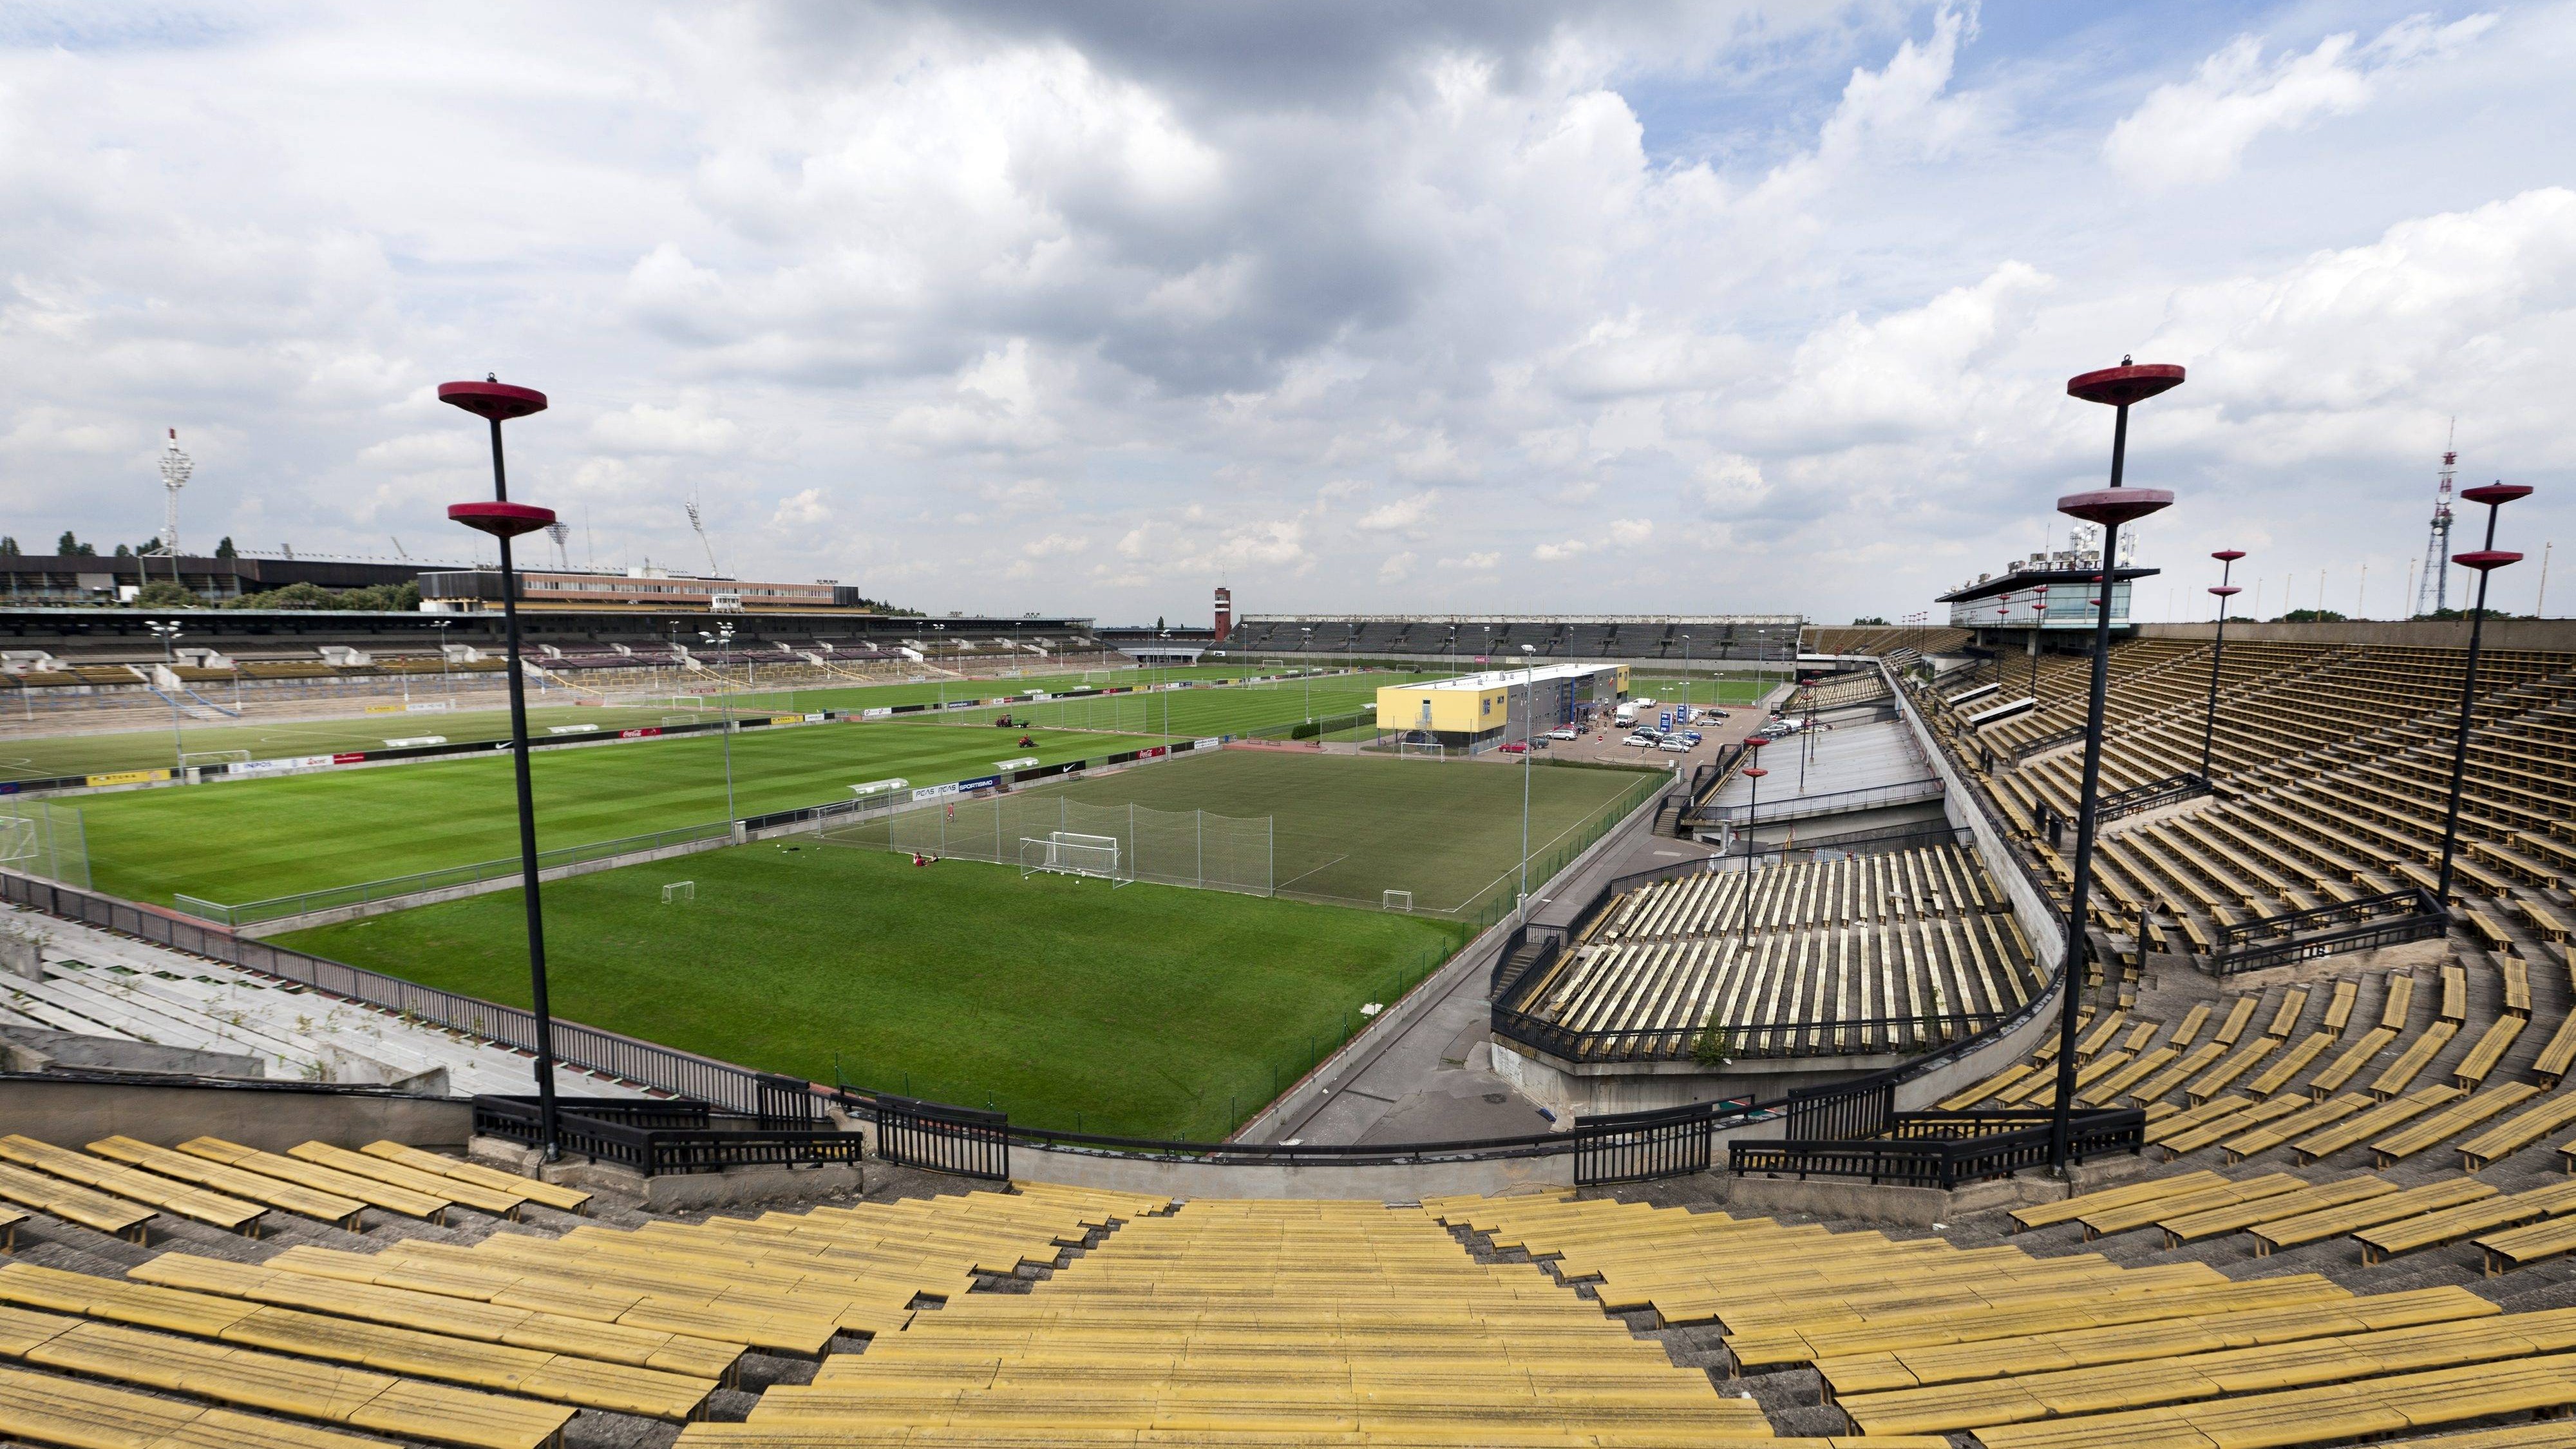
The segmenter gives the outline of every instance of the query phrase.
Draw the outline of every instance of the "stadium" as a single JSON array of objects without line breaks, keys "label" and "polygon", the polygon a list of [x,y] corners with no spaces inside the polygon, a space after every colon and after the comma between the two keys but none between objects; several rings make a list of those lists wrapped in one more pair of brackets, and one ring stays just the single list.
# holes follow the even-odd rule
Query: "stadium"
[{"label": "stadium", "polygon": [[[2576,620],[2548,615],[2543,402],[2477,369],[2565,344],[2576,199],[2561,186],[2341,243],[2340,209],[2425,179],[2393,152],[2330,168],[2339,126],[2419,135],[2440,68],[2564,52],[2526,13],[2408,18],[2278,51],[2281,13],[2130,76],[2114,62],[2210,22],[1932,5],[1881,69],[1844,54],[1906,7],[1546,20],[1506,45],[1474,7],[1332,16],[1238,8],[680,11],[494,50],[517,16],[339,16],[355,55],[284,10],[257,25],[33,20],[0,46],[0,97],[31,97],[66,138],[11,240],[10,524],[0,554],[0,1449],[2576,1449]],[[2431,530],[2391,544],[2368,491],[2452,396],[2477,397],[2503,477],[2457,491],[2446,452]],[[77,187],[86,168],[188,221],[179,250]],[[124,442],[138,416],[212,399],[221,426],[153,424],[154,490]],[[308,255],[268,193],[330,192]],[[233,544],[295,526],[367,555]],[[272,125],[246,137],[222,103],[237,72]],[[239,193],[201,224],[180,163]],[[180,494],[232,533],[183,550]],[[178,431],[248,484],[199,478]]]}]

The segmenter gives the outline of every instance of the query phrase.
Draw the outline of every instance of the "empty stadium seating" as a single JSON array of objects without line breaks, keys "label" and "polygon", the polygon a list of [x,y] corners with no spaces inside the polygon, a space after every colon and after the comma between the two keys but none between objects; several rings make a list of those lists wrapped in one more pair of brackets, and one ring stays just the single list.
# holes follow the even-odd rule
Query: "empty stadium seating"
[{"label": "empty stadium seating", "polygon": [[1568,1032],[1596,1034],[1603,1052],[1628,1054],[1640,1034],[1661,1034],[1686,1053],[1701,1031],[1716,1032],[1736,1053],[1778,1055],[1903,1051],[1957,1038],[2025,1003],[2040,986],[2027,941],[1973,852],[1945,846],[1738,872],[1697,873],[1647,884],[1618,898],[1547,970],[1522,981],[1506,1008]]}]

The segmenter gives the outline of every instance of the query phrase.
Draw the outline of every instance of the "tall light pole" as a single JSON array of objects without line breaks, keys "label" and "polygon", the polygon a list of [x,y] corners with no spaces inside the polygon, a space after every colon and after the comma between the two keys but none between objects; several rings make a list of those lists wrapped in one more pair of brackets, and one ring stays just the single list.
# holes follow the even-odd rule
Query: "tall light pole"
[{"label": "tall light pole", "polygon": [[[1753,868],[1754,832],[1758,811],[1758,782],[1769,773],[1759,765],[1746,766],[1742,772],[1752,783],[1744,831],[1744,885],[1739,897],[1738,942],[1742,942],[1749,936],[1751,876]],[[1757,737],[1744,741],[1748,749],[1757,749],[1768,741]]]},{"label": "tall light pole", "polygon": [[2129,407],[2183,383],[2186,371],[2175,365],[2135,365],[2125,356],[2120,366],[2079,375],[2066,384],[2070,396],[2115,407],[2115,429],[2108,489],[2061,496],[2057,511],[2104,528],[2098,563],[2094,642],[2070,900],[2062,964],[2060,1040],[2050,1162],[2063,1175],[2069,1163],[2076,1068],[2077,1011],[2086,972],[2086,922],[2089,906],[2105,717],[2112,609],[2117,583],[2117,548],[2120,525],[2170,506],[2170,491],[2123,487]]},{"label": "tall light pole", "polygon": [[[165,654],[165,670],[170,672],[175,686],[176,682],[173,643],[182,632],[182,625],[176,620],[148,622],[146,627],[163,643]],[[174,749],[174,771],[184,771],[184,746],[182,728],[182,713],[176,694],[168,696],[172,714]]]},{"label": "tall light pole", "polygon": [[1520,646],[1525,658],[1525,668],[1522,752],[1524,763],[1524,796],[1522,817],[1519,904],[1520,924],[1527,923],[1530,806],[1531,794],[1531,758],[1534,753],[1535,698],[1534,693],[1534,647],[1526,644]]},{"label": "tall light pole", "polygon": [[[720,672],[719,677],[726,687],[719,694],[721,727],[729,829],[739,817],[735,807],[734,785],[730,756],[730,738],[732,731],[730,716],[730,681],[728,676]],[[728,622],[720,624],[715,632],[700,631],[701,640],[719,646],[721,668],[730,668],[730,642],[734,635],[734,626]]]},{"label": "tall light pole", "polygon": [[549,998],[539,885],[539,870],[515,577],[511,540],[556,521],[552,510],[508,501],[501,423],[546,409],[546,395],[534,390],[500,383],[488,374],[486,380],[445,383],[437,389],[440,400],[487,419],[493,466],[494,501],[453,504],[448,511],[451,520],[494,536],[498,543],[504,607],[511,734],[536,1043],[534,1068],[540,1102],[540,1136],[544,1156],[549,1162],[560,1157]]},{"label": "tall light pole", "polygon": [[2222,563],[2222,583],[2207,590],[2219,601],[2200,773],[2203,782],[2211,781],[2215,710],[2218,699],[2228,600],[2241,590],[2229,583],[2234,562],[2246,556],[2242,550],[2227,549],[2213,552],[2211,557]]},{"label": "tall light pole", "polygon": [[2524,555],[2494,549],[2498,512],[2503,504],[2525,497],[2533,491],[2529,486],[2498,483],[2463,490],[2459,496],[2465,501],[2482,504],[2489,508],[2483,549],[2453,555],[2451,561],[2477,571],[2478,581],[2446,810],[2444,835],[2436,895],[2447,913],[2451,894],[2465,764],[2471,728],[2486,596],[2492,570],[2518,562]]},{"label": "tall light pole", "polygon": [[1311,723],[1313,719],[1311,707],[1311,661],[1309,655],[1313,630],[1311,626],[1300,626],[1300,669],[1305,721]]},{"label": "tall light pole", "polygon": [[1685,633],[1680,636],[1684,646],[1685,666],[1682,682],[1681,718],[1683,726],[1687,728],[1690,722],[1690,686],[1691,682],[1690,655],[1691,635]]}]

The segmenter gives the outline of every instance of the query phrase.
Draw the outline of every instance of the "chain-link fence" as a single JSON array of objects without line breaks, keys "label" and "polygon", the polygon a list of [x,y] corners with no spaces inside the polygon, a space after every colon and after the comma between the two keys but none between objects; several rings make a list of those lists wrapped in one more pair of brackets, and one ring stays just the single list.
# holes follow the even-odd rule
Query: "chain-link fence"
[{"label": "chain-link fence", "polygon": [[953,801],[826,829],[820,838],[834,844],[1015,865],[1020,863],[1022,840],[1044,840],[1060,834],[1113,838],[1119,843],[1119,877],[1171,885],[1269,895],[1274,881],[1272,817],[1231,818],[1200,810],[1162,811],[1132,804],[1093,805],[1056,795],[1012,795]]},{"label": "chain-link fence", "polygon": [[91,879],[82,812],[76,808],[23,797],[0,797],[0,867],[83,890],[90,889]]}]

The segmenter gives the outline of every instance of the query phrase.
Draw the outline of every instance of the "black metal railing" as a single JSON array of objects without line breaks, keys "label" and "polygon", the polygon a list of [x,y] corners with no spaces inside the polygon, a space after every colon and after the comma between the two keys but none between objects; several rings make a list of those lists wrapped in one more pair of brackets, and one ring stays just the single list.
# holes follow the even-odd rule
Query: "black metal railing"
[{"label": "black metal railing", "polygon": [[872,1102],[877,1154],[883,1160],[905,1166],[987,1180],[1010,1180],[1010,1133],[1006,1114],[881,1095]]},{"label": "black metal railing", "polygon": [[1887,1132],[1895,1117],[1894,1084],[1892,1080],[1876,1080],[1791,1091],[1787,1104],[1785,1136],[1805,1140],[1842,1140],[1877,1137]]},{"label": "black metal railing", "polygon": [[2084,727],[2079,725],[2066,728],[2022,743],[2014,747],[2011,754],[2012,763],[2017,767],[2038,754],[2052,750],[2083,739]]},{"label": "black metal railing", "polygon": [[[2025,1168],[2049,1166],[2052,1151],[2050,1114],[2042,1112],[1902,1113],[1890,1126],[1889,1135],[1865,1139],[1791,1139],[1730,1142],[1728,1170],[1737,1175],[1862,1178],[1871,1183],[1951,1189],[1965,1183],[2010,1176]],[[2145,1113],[2139,1108],[2076,1111],[2070,1127],[2069,1161],[2078,1164],[2090,1157],[2142,1150]]]},{"label": "black metal railing", "polygon": [[1693,1026],[1606,1030],[1573,1029],[1498,1003],[1491,1012],[1490,1029],[1497,1035],[1568,1062],[1588,1064],[1622,1064],[1697,1060],[1722,1061],[1817,1056],[1884,1056],[1966,1039],[2007,1018],[2001,1013],[1971,1012],[1871,1018],[1774,1026]]},{"label": "black metal railing", "polygon": [[2212,795],[2215,791],[2210,781],[2195,772],[2184,772],[2098,798],[2096,809],[2096,826],[2162,807]]},{"label": "black metal railing", "polygon": [[1574,1174],[1577,1187],[1652,1180],[1708,1171],[1711,1165],[1715,1125],[1722,1115],[1730,1116],[1752,1105],[1750,1098],[1724,1102],[1701,1103],[1647,1112],[1579,1118],[1574,1129]]},{"label": "black metal railing", "polygon": [[2346,952],[2440,937],[2448,931],[2448,914],[2430,891],[2416,887],[2223,926],[2209,963],[2214,974],[2228,975]]},{"label": "black metal railing", "polygon": [[[716,1112],[697,1104],[633,1104],[613,1099],[573,1099],[558,1101],[556,1140],[563,1151],[622,1166],[646,1176],[716,1172],[732,1168],[861,1162],[865,1139],[830,1126],[795,1128],[766,1127],[756,1115]],[[533,1097],[485,1096],[474,1099],[474,1132],[531,1145],[542,1142],[541,1110]]]},{"label": "black metal railing", "polygon": [[1791,796],[1771,801],[1733,805],[1704,805],[1693,808],[1690,818],[1699,823],[1722,823],[1743,826],[1892,807],[1940,797],[1946,788],[1937,776],[1922,779],[1813,795]]}]

